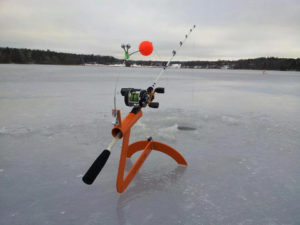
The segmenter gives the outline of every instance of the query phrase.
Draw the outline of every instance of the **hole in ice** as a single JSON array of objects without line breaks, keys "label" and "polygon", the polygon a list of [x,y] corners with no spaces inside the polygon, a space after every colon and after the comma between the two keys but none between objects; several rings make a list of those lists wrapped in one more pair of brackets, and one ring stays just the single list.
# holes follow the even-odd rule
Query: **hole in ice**
[{"label": "hole in ice", "polygon": [[196,130],[196,128],[195,127],[187,126],[178,126],[177,128],[178,130],[189,131]]}]

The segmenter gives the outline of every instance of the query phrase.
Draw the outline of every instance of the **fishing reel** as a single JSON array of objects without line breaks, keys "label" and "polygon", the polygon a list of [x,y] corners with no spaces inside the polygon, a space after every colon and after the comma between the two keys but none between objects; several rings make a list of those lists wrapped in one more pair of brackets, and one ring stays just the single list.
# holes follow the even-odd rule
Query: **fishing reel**
[{"label": "fishing reel", "polygon": [[154,94],[157,93],[164,93],[164,88],[160,87],[154,89],[154,91],[152,87],[150,87],[146,90],[142,89],[128,88],[122,88],[121,91],[121,95],[124,96],[124,101],[126,105],[126,106],[133,107],[146,107],[147,105],[152,108],[157,108],[159,107],[159,103],[157,102],[152,102],[154,99]]}]

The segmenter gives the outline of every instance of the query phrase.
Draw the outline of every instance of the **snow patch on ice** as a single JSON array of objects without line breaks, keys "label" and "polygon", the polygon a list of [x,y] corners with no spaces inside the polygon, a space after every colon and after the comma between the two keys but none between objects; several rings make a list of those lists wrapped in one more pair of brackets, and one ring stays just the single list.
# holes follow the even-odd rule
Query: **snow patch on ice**
[{"label": "snow patch on ice", "polygon": [[21,126],[21,127],[10,128],[2,127],[0,130],[0,135],[21,135],[26,134],[32,132],[32,128],[31,130],[30,128]]},{"label": "snow patch on ice", "polygon": [[222,122],[228,125],[237,125],[241,122],[239,120],[233,117],[223,115],[221,118]]},{"label": "snow patch on ice", "polygon": [[2,127],[1,129],[0,127],[0,136],[2,134],[6,134],[7,132],[7,128],[6,127]]},{"label": "snow patch on ice", "polygon": [[0,172],[3,172],[4,170],[5,169],[0,169]]},{"label": "snow patch on ice", "polygon": [[158,136],[159,136],[166,139],[175,140],[176,138],[176,133],[178,129],[178,125],[176,124],[175,124],[172,126],[158,129]]},{"label": "snow patch on ice", "polygon": [[139,121],[140,122],[137,122],[135,126],[141,129],[146,130],[147,126],[146,128],[146,124]]},{"label": "snow patch on ice", "polygon": [[209,119],[209,115],[205,114],[203,114],[202,117],[203,120],[206,121]]}]

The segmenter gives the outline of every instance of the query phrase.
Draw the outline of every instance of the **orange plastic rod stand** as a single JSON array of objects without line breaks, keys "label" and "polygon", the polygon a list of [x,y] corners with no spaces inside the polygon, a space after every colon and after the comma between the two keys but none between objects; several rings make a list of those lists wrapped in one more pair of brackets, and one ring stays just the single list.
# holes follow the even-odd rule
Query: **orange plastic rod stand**
[{"label": "orange plastic rod stand", "polygon": [[128,144],[130,133],[130,131],[124,135],[123,143],[120,161],[119,166],[116,187],[117,185],[117,191],[120,193],[124,192],[124,191],[128,186],[146,159],[149,155],[152,149],[151,148],[151,142],[150,140],[146,146],[145,146],[144,150],[139,157],[125,177],[123,180],[126,163],[127,154],[128,148]]},{"label": "orange plastic rod stand", "polygon": [[[115,126],[112,130],[112,135],[115,137],[120,131],[123,139],[121,154],[119,164],[116,186],[119,193],[122,193],[126,189],[137,173],[153,149],[164,153],[168,155],[174,159],[177,163],[183,165],[187,165],[186,161],[180,153],[173,148],[163,143],[151,140],[138,141],[129,145],[129,143],[131,128],[142,115],[142,111],[140,110],[136,113],[129,113],[121,122],[119,126]],[[137,160],[124,178],[125,169],[126,163],[126,158],[132,156],[135,152],[143,150],[143,151]],[[118,116],[120,120],[122,118],[118,109]]]},{"label": "orange plastic rod stand", "polygon": [[[119,133],[117,132],[121,132],[121,134],[120,138],[122,138],[125,133],[131,129],[131,128],[142,115],[142,111],[140,110],[136,113],[134,113],[130,112],[121,122],[119,126],[114,126],[114,128],[112,130],[112,136],[115,137]],[[121,119],[121,116],[118,112],[118,115]]]},{"label": "orange plastic rod stand", "polygon": [[[183,156],[180,153],[170,146],[160,142],[156,141],[151,141],[152,145],[152,147],[151,145],[152,150],[156,150],[166,154],[173,158],[177,163],[183,165],[187,166],[187,163]],[[128,146],[127,157],[129,157],[129,158],[135,153],[138,151],[143,150],[148,143],[147,139],[143,141],[138,141]]]}]

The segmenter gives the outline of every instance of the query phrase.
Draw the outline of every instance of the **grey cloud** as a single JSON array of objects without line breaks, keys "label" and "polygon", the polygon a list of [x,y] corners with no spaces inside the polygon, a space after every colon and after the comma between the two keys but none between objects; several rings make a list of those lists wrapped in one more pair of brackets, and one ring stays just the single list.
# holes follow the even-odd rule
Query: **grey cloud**
[{"label": "grey cloud", "polygon": [[0,46],[36,48],[78,53],[98,54],[122,57],[121,43],[130,43],[136,49],[141,40],[149,40],[154,43],[155,51],[153,55],[146,58],[135,54],[134,59],[161,60],[169,58],[171,50],[175,48],[191,26],[196,23],[197,28],[177,57],[178,60],[199,59],[212,59],[241,58],[265,56],[300,57],[300,44],[299,40],[300,32],[300,6],[299,1],[291,0],[263,0],[241,1],[235,0],[219,1],[215,0],[209,1],[190,0],[184,1],[175,0],[145,1],[138,0],[130,1],[84,1],[70,0],[66,1],[56,0],[46,1],[30,0],[0,1]]}]

